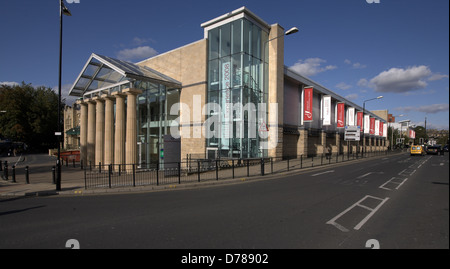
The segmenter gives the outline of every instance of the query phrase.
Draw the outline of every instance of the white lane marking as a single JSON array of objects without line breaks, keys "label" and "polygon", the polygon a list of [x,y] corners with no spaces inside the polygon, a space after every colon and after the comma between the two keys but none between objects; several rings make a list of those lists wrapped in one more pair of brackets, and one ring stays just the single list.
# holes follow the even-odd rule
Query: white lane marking
[{"label": "white lane marking", "polygon": [[389,198],[388,197],[384,199],[379,198],[371,196],[371,198],[377,199],[381,200],[380,204],[369,213],[361,222],[354,227],[355,230],[359,230],[378,210]]},{"label": "white lane marking", "polygon": [[335,170],[330,170],[328,171],[324,171],[326,172],[317,173],[310,176],[316,176],[328,173],[333,173],[334,171]]},{"label": "white lane marking", "polygon": [[408,180],[408,178],[404,178],[401,182],[394,181],[394,179],[400,179],[401,181],[401,178],[392,177],[392,178],[383,184],[379,186],[379,188],[391,191],[393,189],[385,187],[385,185],[390,184],[390,183],[393,184],[397,184],[397,187],[394,188],[397,190]]},{"label": "white lane marking", "polygon": [[[351,210],[357,206],[358,206],[371,212],[353,228],[356,230],[359,230],[376,212],[389,198],[384,198],[384,199],[368,195],[367,195],[361,199],[345,210],[340,213],[336,216],[330,220],[325,223],[329,224],[334,226],[340,230],[344,232],[348,232],[350,230],[335,221],[337,220]],[[369,198],[375,199],[381,201],[375,208],[371,208],[360,203]]]},{"label": "white lane marking", "polygon": [[371,172],[367,173],[363,175],[356,177],[359,179],[363,178],[373,173],[374,172]]}]

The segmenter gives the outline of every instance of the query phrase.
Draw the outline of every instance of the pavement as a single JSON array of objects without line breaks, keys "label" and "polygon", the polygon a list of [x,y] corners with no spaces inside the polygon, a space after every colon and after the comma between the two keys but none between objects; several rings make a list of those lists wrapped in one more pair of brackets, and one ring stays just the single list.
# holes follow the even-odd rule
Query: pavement
[{"label": "pavement", "polygon": [[[227,184],[240,183],[247,180],[265,180],[293,174],[296,174],[313,169],[325,169],[331,166],[339,165],[366,160],[367,158],[347,161],[343,163],[333,163],[321,166],[305,164],[302,169],[292,169],[288,171],[277,170],[275,166],[286,166],[285,161],[274,164],[274,171],[281,171],[263,176],[239,177],[234,179],[218,180],[211,180],[200,182],[192,182],[173,185],[153,185],[118,187],[110,188],[106,187],[102,188],[85,188],[84,172],[80,167],[79,163],[62,164],[61,186],[61,190],[57,191],[56,186],[53,182],[52,168],[56,162],[56,157],[45,155],[47,154],[33,154],[10,157],[0,157],[3,169],[0,173],[0,198],[17,197],[45,196],[56,195],[90,195],[137,192],[142,192],[192,188],[205,187],[223,184]],[[8,180],[4,180],[4,162],[8,161]],[[29,184],[26,184],[25,169],[28,165],[29,175]],[[12,166],[15,166],[16,182],[12,182]],[[381,158],[386,155],[377,155],[369,158]],[[399,151],[392,154],[404,154]]]}]

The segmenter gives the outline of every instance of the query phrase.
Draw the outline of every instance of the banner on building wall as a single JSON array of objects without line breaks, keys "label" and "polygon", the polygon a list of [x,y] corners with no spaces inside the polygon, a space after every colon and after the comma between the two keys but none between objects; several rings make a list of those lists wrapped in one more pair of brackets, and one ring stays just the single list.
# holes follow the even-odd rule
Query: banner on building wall
[{"label": "banner on building wall", "polygon": [[365,134],[369,134],[370,126],[370,119],[369,115],[364,115],[364,132]]},{"label": "banner on building wall", "polygon": [[357,126],[360,126],[362,131],[363,121],[364,117],[363,116],[363,112],[357,112]]},{"label": "banner on building wall", "polygon": [[415,131],[413,130],[409,130],[409,138],[414,139],[415,139]]},{"label": "banner on building wall", "polygon": [[375,118],[370,118],[370,123],[369,134],[374,135],[375,133]]},{"label": "banner on building wall", "polygon": [[324,96],[323,99],[323,125],[331,125],[331,96]]},{"label": "banner on building wall", "polygon": [[376,136],[379,136],[380,128],[379,130],[380,122],[379,120],[375,120],[375,124],[374,133]]},{"label": "banner on building wall", "polygon": [[313,88],[311,87],[307,87],[309,88],[304,88],[304,100],[303,109],[304,107],[303,114],[303,121],[306,122],[311,122],[313,119]]},{"label": "banner on building wall", "polygon": [[337,128],[344,128],[345,126],[345,103],[338,103],[337,106]]},{"label": "banner on building wall", "polygon": [[221,137],[221,141],[222,149],[229,149],[230,144],[229,141],[232,136],[231,131],[232,133],[232,117],[231,88],[231,66],[230,62],[224,62],[222,65],[222,102],[221,106],[222,110],[222,116]]},{"label": "banner on building wall", "polygon": [[383,123],[383,137],[387,138],[388,129],[388,125],[385,123]]},{"label": "banner on building wall", "polygon": [[348,124],[350,126],[355,126],[355,108],[353,107],[349,107],[347,111],[348,116],[347,114]]},{"label": "banner on building wall", "polygon": [[383,130],[384,126],[384,124],[381,120],[379,123],[379,136],[382,137],[383,137],[383,136],[384,128]]}]

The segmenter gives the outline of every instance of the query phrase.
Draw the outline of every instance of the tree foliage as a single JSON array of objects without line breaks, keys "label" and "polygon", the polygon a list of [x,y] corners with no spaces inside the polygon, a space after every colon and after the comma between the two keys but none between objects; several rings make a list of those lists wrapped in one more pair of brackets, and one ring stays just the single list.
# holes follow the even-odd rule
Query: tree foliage
[{"label": "tree foliage", "polygon": [[[32,147],[42,149],[56,147],[57,140],[54,134],[57,130],[58,116],[58,96],[51,88],[43,87],[34,87],[30,84],[23,83],[15,86],[0,85],[0,111],[6,111],[0,114],[0,135],[13,141],[23,142]],[[60,113],[62,113],[64,105],[62,101]],[[62,115],[60,120],[63,121]]]}]

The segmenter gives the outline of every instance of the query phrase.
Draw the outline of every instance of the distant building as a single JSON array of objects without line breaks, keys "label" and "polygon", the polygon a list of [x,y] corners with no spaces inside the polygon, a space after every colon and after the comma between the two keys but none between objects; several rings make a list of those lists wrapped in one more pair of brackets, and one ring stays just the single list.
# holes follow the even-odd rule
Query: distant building
[{"label": "distant building", "polygon": [[65,106],[64,111],[64,138],[63,149],[80,149],[80,108],[78,104],[74,104],[73,106]]}]

